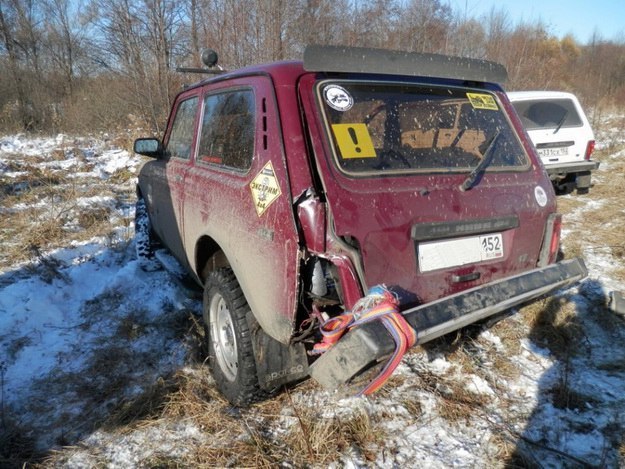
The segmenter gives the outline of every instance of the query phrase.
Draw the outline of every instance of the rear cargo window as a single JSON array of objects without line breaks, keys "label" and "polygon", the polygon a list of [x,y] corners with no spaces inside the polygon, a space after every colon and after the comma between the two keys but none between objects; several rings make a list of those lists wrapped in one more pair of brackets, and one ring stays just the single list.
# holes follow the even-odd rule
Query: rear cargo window
[{"label": "rear cargo window", "polygon": [[570,99],[552,99],[546,100],[542,99],[540,100],[529,100],[517,101],[512,103],[527,130],[560,128],[577,127],[582,126],[582,122],[574,104]]},{"label": "rear cargo window", "polygon": [[253,90],[236,90],[217,94],[207,95],[204,100],[204,110],[198,154],[198,160],[202,163],[213,163],[237,169],[245,170],[250,169],[254,152],[255,106]]},{"label": "rear cargo window", "polygon": [[318,85],[318,93],[339,167],[347,173],[406,172],[444,172],[469,170],[478,164],[492,142],[494,157],[488,170],[497,170],[527,167],[527,157],[503,110],[493,94],[480,90],[420,85],[352,82],[323,82]]}]

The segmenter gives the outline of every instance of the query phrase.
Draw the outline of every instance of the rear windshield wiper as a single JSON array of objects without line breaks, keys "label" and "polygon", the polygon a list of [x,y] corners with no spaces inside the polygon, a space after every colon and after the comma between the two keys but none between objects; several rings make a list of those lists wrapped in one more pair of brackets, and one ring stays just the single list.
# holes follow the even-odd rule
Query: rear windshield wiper
[{"label": "rear windshield wiper", "polygon": [[568,115],[568,110],[565,110],[564,114],[563,115],[558,123],[556,128],[553,133],[554,134],[556,134],[560,129],[563,125]]},{"label": "rear windshield wiper", "polygon": [[496,142],[502,131],[497,131],[490,141],[486,149],[482,155],[482,159],[479,164],[475,167],[460,186],[460,190],[465,191],[469,190],[475,186],[478,180],[478,178],[486,169],[491,163],[495,153],[493,151]]}]

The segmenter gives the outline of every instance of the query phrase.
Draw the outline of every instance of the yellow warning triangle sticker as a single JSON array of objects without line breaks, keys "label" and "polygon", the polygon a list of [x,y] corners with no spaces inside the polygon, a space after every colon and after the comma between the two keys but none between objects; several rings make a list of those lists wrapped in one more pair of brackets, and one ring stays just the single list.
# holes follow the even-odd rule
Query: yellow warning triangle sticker
[{"label": "yellow warning triangle sticker", "polygon": [[282,194],[271,161],[268,161],[256,177],[252,181],[250,184],[251,193],[258,216],[260,217],[275,200]]}]

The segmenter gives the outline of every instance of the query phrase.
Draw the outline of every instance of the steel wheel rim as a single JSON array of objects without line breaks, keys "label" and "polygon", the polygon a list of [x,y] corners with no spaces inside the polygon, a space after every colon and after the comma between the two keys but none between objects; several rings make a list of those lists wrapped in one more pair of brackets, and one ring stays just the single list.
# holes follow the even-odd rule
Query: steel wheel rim
[{"label": "steel wheel rim", "polygon": [[221,370],[229,381],[234,381],[236,377],[238,369],[238,360],[237,345],[234,327],[231,314],[222,295],[218,293],[211,299],[210,310],[210,332],[216,359]]}]

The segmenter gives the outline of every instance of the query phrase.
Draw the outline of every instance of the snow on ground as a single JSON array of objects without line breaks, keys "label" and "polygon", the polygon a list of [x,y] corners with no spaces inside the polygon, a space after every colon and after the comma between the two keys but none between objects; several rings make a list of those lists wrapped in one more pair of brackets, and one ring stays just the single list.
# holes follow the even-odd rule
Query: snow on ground
[{"label": "snow on ground", "polygon": [[[363,411],[379,419],[387,437],[374,448],[374,458],[366,458],[352,447],[337,455],[332,467],[504,467],[502,447],[523,449],[541,467],[621,466],[625,417],[625,366],[625,334],[622,327],[608,326],[620,320],[598,306],[610,290],[625,290],[625,285],[608,275],[616,262],[607,250],[585,250],[590,276],[579,286],[560,293],[558,298],[574,305],[574,321],[582,330],[579,347],[584,351],[572,357],[558,357],[541,346],[532,329],[514,315],[464,341],[452,355],[435,345],[417,349],[407,355],[393,377],[394,383],[372,398],[351,398],[328,393],[313,386],[292,390],[293,403],[300,408],[323,409],[322,419]],[[199,301],[190,299],[166,271],[146,273],[140,269],[134,255],[132,241],[111,243],[110,239],[96,238],[50,252],[35,262],[16,265],[0,273],[0,387],[2,407],[0,431],[18,427],[43,453],[68,445],[79,445],[64,459],[66,467],[89,467],[104,464],[108,467],[142,467],[153,454],[166,454],[175,459],[186,451],[180,442],[203,445],[212,438],[189,421],[169,422],[119,433],[103,425],[109,412],[162,378],[184,368],[191,354],[187,328],[200,311]],[[74,140],[62,135],[55,138],[4,137],[0,139],[0,173],[7,177],[18,176],[10,171],[16,158],[29,157],[37,167],[70,171],[77,180],[91,176],[105,179],[120,168],[135,172],[140,160],[124,151],[104,147],[99,139]],[[298,416],[287,406],[267,430],[268,438],[280,439],[295,427]],[[600,209],[602,201],[592,199],[592,191],[575,213],[568,214],[564,236],[575,236],[576,221],[589,211]],[[107,204],[119,211],[132,210],[109,197],[81,199],[78,205]],[[448,414],[469,406],[456,406],[459,395],[467,402],[480,402],[479,410],[452,419]],[[560,403],[554,396],[565,383],[571,400],[579,395],[579,402]],[[499,326],[505,324],[519,336],[514,347]],[[496,362],[503,356],[516,372],[502,372]],[[50,159],[62,149],[63,158]],[[620,133],[616,126],[608,135]],[[465,362],[449,355],[465,357]],[[2,205],[1,210],[16,210]]]}]

